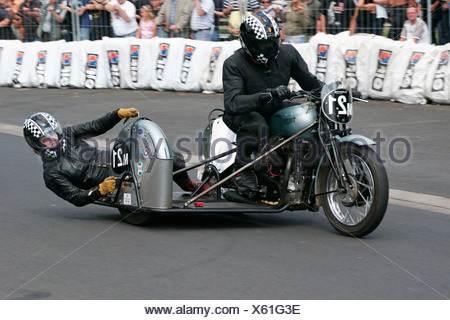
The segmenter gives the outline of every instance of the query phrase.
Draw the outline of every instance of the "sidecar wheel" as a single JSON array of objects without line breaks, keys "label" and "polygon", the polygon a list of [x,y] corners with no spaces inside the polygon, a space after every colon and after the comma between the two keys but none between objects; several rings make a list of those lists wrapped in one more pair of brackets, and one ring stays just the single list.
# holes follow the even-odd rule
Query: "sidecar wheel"
[{"label": "sidecar wheel", "polygon": [[149,213],[138,212],[134,210],[119,208],[119,211],[122,216],[122,220],[130,224],[138,226],[143,226],[148,225],[152,221],[153,215]]},{"label": "sidecar wheel", "polygon": [[378,161],[376,153],[367,146],[358,146],[354,144],[341,144],[341,151],[342,155],[351,183],[356,186],[356,189],[348,188],[344,191],[338,191],[338,183],[333,170],[328,160],[320,170],[320,176],[319,187],[320,193],[325,193],[320,198],[320,202],[328,219],[334,228],[340,233],[347,236],[357,237],[361,237],[374,231],[381,222],[387,208],[389,195],[388,178],[383,164]]}]

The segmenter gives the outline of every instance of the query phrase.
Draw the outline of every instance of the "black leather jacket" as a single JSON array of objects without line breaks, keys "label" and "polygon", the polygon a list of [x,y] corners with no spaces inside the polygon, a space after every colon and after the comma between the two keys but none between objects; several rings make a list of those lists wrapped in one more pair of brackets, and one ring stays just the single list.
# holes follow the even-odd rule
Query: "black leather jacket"
[{"label": "black leather jacket", "polygon": [[107,151],[94,148],[82,139],[98,136],[106,132],[115,126],[121,120],[118,115],[117,111],[113,111],[98,119],[81,124],[68,127],[63,129],[65,138],[65,142],[59,151],[59,157],[52,159],[43,159],[43,173],[46,186],[57,195],[62,198],[77,206],[84,206],[100,198],[100,192],[92,189],[99,185],[109,174],[109,168],[110,160]]},{"label": "black leather jacket", "polygon": [[306,90],[310,90],[323,87],[323,83],[310,73],[306,63],[298,52],[292,45],[282,43],[277,59],[267,65],[258,64],[252,61],[242,48],[238,50],[224,62],[223,71],[224,101],[225,113],[232,116],[249,113],[255,111],[268,118],[281,107],[282,101],[277,98],[265,105],[261,105],[260,98],[260,93],[266,89],[273,88],[283,85],[287,86],[291,77],[296,80],[302,89]]}]

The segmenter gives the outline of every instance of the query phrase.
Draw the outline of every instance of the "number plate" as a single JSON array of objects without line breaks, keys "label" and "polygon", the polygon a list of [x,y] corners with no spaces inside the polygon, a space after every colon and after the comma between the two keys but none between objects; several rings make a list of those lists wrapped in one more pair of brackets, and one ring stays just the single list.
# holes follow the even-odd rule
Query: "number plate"
[{"label": "number plate", "polygon": [[129,150],[128,146],[122,141],[117,141],[114,146],[112,152],[112,157],[111,161],[112,165],[112,168],[115,173],[120,174],[122,173],[129,168],[129,163],[130,159]]},{"label": "number plate", "polygon": [[352,108],[352,98],[351,94],[348,90],[342,89],[332,90],[323,100],[322,103],[322,111],[328,119],[336,123],[344,124],[350,122],[352,118],[353,113]]}]

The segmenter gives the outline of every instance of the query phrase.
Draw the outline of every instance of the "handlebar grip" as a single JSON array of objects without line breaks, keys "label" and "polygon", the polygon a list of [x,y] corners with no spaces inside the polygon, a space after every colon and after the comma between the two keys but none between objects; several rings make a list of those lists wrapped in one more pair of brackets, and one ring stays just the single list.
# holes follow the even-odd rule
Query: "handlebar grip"
[{"label": "handlebar grip", "polygon": [[353,98],[362,99],[362,95],[361,92],[360,92],[356,90],[352,90],[352,94]]}]

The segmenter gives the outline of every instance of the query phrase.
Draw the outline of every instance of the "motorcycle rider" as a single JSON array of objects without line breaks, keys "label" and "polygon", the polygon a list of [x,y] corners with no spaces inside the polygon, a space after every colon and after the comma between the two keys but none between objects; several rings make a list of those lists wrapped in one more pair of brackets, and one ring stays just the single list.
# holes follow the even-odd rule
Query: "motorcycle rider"
[{"label": "motorcycle rider", "polygon": [[[299,53],[291,44],[280,44],[280,30],[274,19],[262,12],[255,12],[248,16],[242,23],[240,27],[240,40],[242,48],[238,50],[225,61],[223,67],[223,81],[225,113],[223,119],[226,125],[237,134],[237,152],[234,167],[235,171],[241,168],[249,162],[252,153],[260,147],[262,141],[267,141],[269,131],[268,122],[271,116],[286,105],[282,101],[290,96],[290,91],[287,86],[291,77],[298,82],[302,89],[307,90],[320,89],[324,84],[308,71],[307,65]],[[257,187],[256,176],[252,170],[246,169],[236,180],[239,186],[245,189],[253,189]]]},{"label": "motorcycle rider", "polygon": [[[41,158],[43,162],[43,175],[46,186],[60,197],[77,206],[83,206],[93,202],[115,190],[115,183],[114,176],[109,176],[110,161],[106,150],[100,150],[91,146],[83,139],[100,135],[111,129],[124,118],[136,117],[139,111],[134,108],[120,108],[95,120],[74,126],[63,128],[53,116],[43,112],[36,113],[25,120],[23,127],[24,137],[29,145]],[[195,191],[200,183],[192,182],[186,172],[174,176],[174,180],[184,191]],[[182,155],[174,151],[174,171],[183,168],[185,164]]]}]

